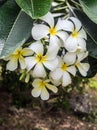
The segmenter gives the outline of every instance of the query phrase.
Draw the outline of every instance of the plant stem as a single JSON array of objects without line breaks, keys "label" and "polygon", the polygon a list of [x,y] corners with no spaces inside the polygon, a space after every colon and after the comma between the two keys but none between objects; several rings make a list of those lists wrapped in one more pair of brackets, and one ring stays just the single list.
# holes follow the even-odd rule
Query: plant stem
[{"label": "plant stem", "polygon": [[73,10],[71,5],[70,5],[68,1],[66,1],[66,3],[69,9],[75,17],[77,17]]},{"label": "plant stem", "polygon": [[81,5],[73,0],[70,1],[76,5],[81,7]]}]

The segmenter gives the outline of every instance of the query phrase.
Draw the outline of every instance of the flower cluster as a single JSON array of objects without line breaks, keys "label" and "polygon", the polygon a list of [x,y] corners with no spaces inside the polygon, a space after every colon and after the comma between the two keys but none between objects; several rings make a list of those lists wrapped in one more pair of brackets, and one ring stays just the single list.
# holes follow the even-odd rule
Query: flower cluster
[{"label": "flower cluster", "polygon": [[32,36],[35,41],[27,48],[22,49],[22,48],[17,49],[14,53],[5,59],[6,60],[8,61],[7,68],[7,69],[12,71],[16,69],[19,61],[21,69],[27,69],[28,73],[32,76],[34,80],[32,84],[33,86],[32,95],[35,97],[41,97],[41,99],[45,100],[49,99],[49,94],[48,89],[54,92],[55,94],[58,90],[59,85],[63,87],[64,87],[72,83],[72,79],[71,76],[75,76],[78,71],[82,76],[86,76],[89,69],[89,64],[85,62],[84,58],[85,59],[88,55],[88,52],[86,46],[87,35],[83,28],[81,23],[77,18],[73,17],[71,17],[67,19],[58,18],[56,21],[53,16],[49,11],[46,15],[40,18],[41,23],[35,23],[32,29]]}]

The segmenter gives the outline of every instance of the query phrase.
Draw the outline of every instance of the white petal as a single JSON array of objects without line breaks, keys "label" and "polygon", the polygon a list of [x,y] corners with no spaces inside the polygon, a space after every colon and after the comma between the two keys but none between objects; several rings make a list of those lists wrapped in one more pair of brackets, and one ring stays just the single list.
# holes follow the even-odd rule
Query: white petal
[{"label": "white petal", "polygon": [[62,19],[61,24],[63,28],[63,30],[71,32],[74,30],[74,26],[72,22],[68,20],[63,20]]},{"label": "white petal", "polygon": [[87,74],[88,69],[89,71],[89,64],[87,63],[79,63],[77,66],[78,69],[82,76],[86,76]]},{"label": "white petal", "polygon": [[90,66],[88,63],[80,63],[85,71],[88,71]]},{"label": "white petal", "polygon": [[64,43],[66,41],[69,36],[68,33],[67,33],[63,31],[58,31],[57,35]]},{"label": "white petal", "polygon": [[46,56],[48,60],[52,60],[56,58],[58,53],[59,48],[56,44],[55,46],[51,46],[53,47],[49,46],[48,49]]},{"label": "white petal", "polygon": [[59,80],[55,80],[50,77],[51,82],[56,86],[62,85],[61,84],[61,79]]},{"label": "white petal", "polygon": [[58,31],[59,30],[63,30],[62,22],[63,21],[59,18],[57,23],[55,27],[57,30]]},{"label": "white petal", "polygon": [[69,73],[68,72],[64,72],[63,77],[62,86],[66,86],[70,84],[71,84],[71,78]]},{"label": "white petal", "polygon": [[79,49],[85,51],[86,49],[86,41],[84,39],[78,38],[78,48],[81,48]]},{"label": "white petal", "polygon": [[61,68],[64,63],[63,58],[62,57],[58,57],[58,68]]},{"label": "white petal", "polygon": [[51,72],[50,71],[50,76],[53,80],[57,80],[56,81],[61,79],[62,75],[63,74],[61,69],[59,68]]},{"label": "white petal", "polygon": [[35,57],[27,57],[26,59],[25,57],[26,67],[27,65],[27,70],[30,71],[34,66],[36,64]]},{"label": "white petal", "polygon": [[43,86],[41,93],[41,99],[44,100],[48,100],[49,98],[49,94],[46,88],[44,87]]},{"label": "white petal", "polygon": [[71,66],[67,68],[68,73],[69,71],[74,77],[76,74],[76,70],[75,66]]},{"label": "white petal", "polygon": [[87,73],[83,68],[82,66],[78,65],[77,67],[82,76],[86,76],[87,74]]},{"label": "white petal", "polygon": [[33,70],[32,74],[34,78],[35,77],[44,77],[42,78],[46,77],[46,72],[42,64],[40,63],[38,63]]},{"label": "white petal", "polygon": [[49,27],[45,25],[37,24],[32,28],[32,35],[35,40],[39,40],[45,37],[45,35],[46,37],[49,32]]},{"label": "white petal", "polygon": [[44,50],[43,48],[43,44],[39,41],[33,43],[28,47],[31,49],[37,54],[43,54]]},{"label": "white petal", "polygon": [[39,97],[39,96],[41,93],[41,87],[37,87],[33,88],[33,90],[31,92],[32,96],[35,97]]},{"label": "white petal", "polygon": [[84,52],[82,52],[77,54],[78,58],[78,61],[82,61],[84,59],[88,56],[88,51]]},{"label": "white petal", "polygon": [[50,27],[53,27],[54,25],[54,20],[53,16],[49,11],[47,14],[39,18],[44,21],[50,25]]},{"label": "white petal", "polygon": [[[59,80],[56,79],[57,80],[53,79],[53,73],[56,70],[52,71],[49,73],[49,79],[50,79],[50,81],[52,82],[52,84],[54,84],[55,86],[58,86],[61,85],[61,78]],[[61,72],[63,72],[61,71]],[[60,69],[61,70],[61,69]],[[60,74],[60,73],[59,73]],[[62,76],[61,77],[62,77]]]},{"label": "white petal", "polygon": [[76,53],[74,52],[67,52],[64,57],[64,62],[68,64],[69,65],[74,64],[76,60]]},{"label": "white petal", "polygon": [[22,51],[22,55],[24,56],[28,56],[33,54],[33,51],[32,50],[28,48],[24,48]]},{"label": "white petal", "polygon": [[80,21],[78,21],[80,20],[74,17],[70,17],[70,18],[73,22],[75,26],[75,30],[78,31],[80,30],[78,29],[80,29],[82,25]]},{"label": "white petal", "polygon": [[83,38],[87,40],[87,37],[86,33],[83,28],[78,32],[80,38]]},{"label": "white petal", "polygon": [[50,36],[50,46],[52,47],[56,46],[61,47],[62,45],[61,41],[60,40],[57,36]]},{"label": "white petal", "polygon": [[7,70],[13,71],[17,68],[18,64],[18,59],[13,56],[7,64],[6,68],[7,66]]},{"label": "white petal", "polygon": [[35,87],[40,87],[40,84],[39,84],[41,81],[41,79],[35,79],[32,84],[34,88]]},{"label": "white petal", "polygon": [[19,61],[21,69],[25,69],[26,68],[26,64],[25,59],[21,56],[19,59]]},{"label": "white petal", "polygon": [[78,44],[77,38],[73,38],[70,36],[64,44],[64,47],[70,52],[75,52],[77,50]]},{"label": "white petal", "polygon": [[58,88],[55,86],[50,84],[46,84],[46,86],[47,88],[55,93],[59,92],[58,91]]},{"label": "white petal", "polygon": [[85,52],[84,51],[80,51],[78,52],[77,53],[77,57],[79,62],[84,59],[83,58]]},{"label": "white petal", "polygon": [[56,68],[58,65],[58,59],[56,58],[52,60],[49,60],[43,63],[46,68],[48,68],[48,69],[53,71],[55,68],[56,70]]}]

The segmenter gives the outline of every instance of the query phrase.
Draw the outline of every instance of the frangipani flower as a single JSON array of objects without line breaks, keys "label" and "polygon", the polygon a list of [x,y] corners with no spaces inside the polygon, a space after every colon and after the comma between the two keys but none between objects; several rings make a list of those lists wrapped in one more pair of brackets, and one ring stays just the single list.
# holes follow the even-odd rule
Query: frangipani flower
[{"label": "frangipani flower", "polygon": [[67,33],[63,31],[63,28],[61,24],[62,24],[61,21],[61,19],[58,19],[58,21],[56,25],[55,26],[55,22],[52,14],[50,12],[48,13],[44,16],[40,18],[42,20],[47,23],[45,24],[47,25],[43,24],[35,24],[33,28],[32,29],[32,35],[35,40],[39,40],[43,38],[45,38],[45,37],[50,35],[50,43],[51,45],[55,44],[59,44],[60,47],[61,41],[60,42],[59,38],[64,41],[66,41],[66,40],[68,36],[68,34]]},{"label": "frangipani flower", "polygon": [[23,57],[27,56],[31,56],[33,53],[33,51],[32,50],[28,48],[23,48],[23,50],[21,46],[20,48],[19,48],[12,54],[4,59],[4,60],[8,61],[7,65],[7,69],[11,71],[14,71],[18,66],[18,61],[20,64],[21,69],[25,69],[26,67],[25,58]]},{"label": "frangipani flower", "polygon": [[62,86],[66,86],[70,84],[71,84],[71,78],[70,74],[72,74],[74,77],[76,73],[76,69],[74,65],[67,63],[69,62],[65,60],[63,61],[60,57],[59,60],[59,64],[57,68],[53,71],[50,73],[50,75],[51,79],[52,79],[56,82],[60,81],[59,82],[61,81],[62,85]]},{"label": "frangipani flower", "polygon": [[66,41],[65,43],[64,41],[64,46],[68,51],[73,52],[77,50],[79,48],[85,51],[86,49],[86,41],[84,41],[88,38],[87,37],[86,33],[82,27],[82,26],[81,22],[76,18],[72,17],[68,20],[63,20],[64,25],[63,26],[64,30],[67,31],[71,32],[71,33],[67,40]]},{"label": "frangipani flower", "polygon": [[76,59],[75,65],[78,69],[82,76],[86,76],[88,71],[90,67],[91,66],[87,63],[80,62],[83,60],[88,56],[88,52],[87,52],[85,53],[84,53],[78,56],[77,61]]},{"label": "frangipani flower", "polygon": [[28,71],[32,69],[33,67],[33,69],[32,73],[33,77],[44,77],[46,76],[46,72],[45,68],[46,68],[52,71],[53,70],[57,67],[58,63],[58,59],[56,54],[56,50],[51,50],[53,49],[48,50],[46,54],[44,56],[44,49],[43,44],[39,41],[36,42],[32,44],[31,43],[30,49],[31,49],[35,52],[34,56],[30,57],[28,57],[24,60],[26,60],[27,68]]},{"label": "frangipani flower", "polygon": [[48,89],[54,92],[55,93],[57,93],[58,89],[57,87],[49,83],[51,81],[49,80],[35,79],[32,84],[34,88],[33,89],[31,93],[33,95],[31,96],[38,97],[40,96],[42,100],[48,100],[49,98],[49,94],[47,90]]},{"label": "frangipani flower", "polygon": [[75,64],[75,65],[78,69],[80,72],[82,76],[86,76],[87,74],[88,69],[89,71],[89,64],[87,63],[82,62],[81,64],[82,59],[83,61],[88,55],[88,51],[83,51],[83,52],[79,50],[75,51],[77,52],[67,52],[65,55],[64,60],[68,62],[69,64],[73,64],[71,63]]},{"label": "frangipani flower", "polygon": [[[64,60],[65,60],[70,64],[74,64],[75,63],[77,58],[80,59],[78,58],[83,58],[84,54],[87,54],[85,53],[89,54],[88,53],[87,51],[82,50],[79,48],[74,52],[67,52],[65,55]],[[87,55],[87,56],[88,56],[89,55]]]}]

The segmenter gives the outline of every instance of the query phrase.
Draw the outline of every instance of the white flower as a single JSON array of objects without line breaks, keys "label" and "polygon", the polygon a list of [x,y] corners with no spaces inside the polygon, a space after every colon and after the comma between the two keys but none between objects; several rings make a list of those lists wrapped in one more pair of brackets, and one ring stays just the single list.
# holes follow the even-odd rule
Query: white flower
[{"label": "white flower", "polygon": [[55,70],[50,73],[50,75],[51,79],[55,82],[59,82],[58,81],[62,83],[62,86],[66,86],[70,84],[71,84],[71,78],[70,74],[72,74],[74,77],[76,73],[76,69],[74,65],[71,64],[73,63],[69,64],[71,63],[67,63],[69,62],[65,60],[67,59],[63,58],[65,59],[63,62],[63,59],[59,58],[59,65]]},{"label": "white flower", "polygon": [[80,62],[85,59],[88,55],[88,51],[83,51],[83,52],[80,50],[75,51],[77,52],[67,52],[65,55],[64,60],[68,62],[70,64],[75,64],[75,65],[78,69],[80,72],[82,76],[86,76],[87,75],[87,71],[88,71],[90,66],[89,65],[88,63],[81,62],[83,63]]},{"label": "white flower", "polygon": [[37,97],[39,97],[40,96],[42,100],[48,100],[49,98],[49,94],[47,90],[48,89],[54,92],[55,93],[57,93],[58,90],[56,86],[49,84],[50,80],[49,80],[35,79],[32,84],[34,88],[33,89],[31,92],[32,96]]},{"label": "white flower", "polygon": [[68,36],[68,34],[67,33],[63,31],[63,28],[61,24],[62,24],[61,21],[61,19],[58,19],[58,21],[56,25],[55,24],[54,18],[52,14],[51,14],[49,11],[46,15],[40,18],[42,20],[47,23],[45,24],[47,25],[41,24],[35,24],[33,28],[32,29],[32,35],[35,40],[39,40],[45,37],[50,35],[50,43],[51,45],[58,44],[60,46],[62,41],[59,40],[59,38],[64,41],[66,41],[66,40]]},{"label": "white flower", "polygon": [[74,52],[67,52],[65,55],[64,60],[65,60],[70,64],[74,64],[75,63],[77,58],[80,59],[78,58],[83,58],[84,54],[89,52],[82,50],[79,48]]},{"label": "white flower", "polygon": [[78,57],[75,63],[75,65],[78,69],[82,76],[87,76],[87,73],[90,67],[91,66],[87,63],[80,62],[83,60],[88,56],[88,52],[84,52],[86,53],[81,53]]},{"label": "white flower", "polygon": [[64,46],[68,51],[73,52],[77,50],[79,48],[85,51],[86,49],[86,41],[84,41],[88,38],[87,37],[86,33],[82,27],[82,26],[81,22],[76,18],[72,17],[68,20],[63,20],[63,29],[66,31],[72,32],[71,33],[67,40],[66,41],[65,43],[64,41]]},{"label": "white flower", "polygon": [[56,54],[56,50],[51,50],[53,49],[48,50],[46,54],[44,54],[44,49],[43,44],[39,41],[36,42],[32,44],[31,43],[30,49],[31,49],[35,52],[34,56],[30,57],[28,57],[24,60],[26,60],[27,68],[28,71],[32,69],[33,67],[33,69],[32,73],[33,77],[44,77],[46,76],[46,72],[45,68],[50,69],[48,70],[53,70],[57,67],[58,63],[58,59]]},{"label": "white flower", "polygon": [[21,69],[25,69],[26,67],[25,58],[23,57],[27,56],[31,56],[33,53],[33,51],[32,50],[28,48],[23,48],[23,50],[21,46],[19,49],[18,49],[12,54],[4,59],[4,60],[8,61],[7,65],[7,69],[11,71],[14,71],[18,66],[18,61],[20,64]]}]

